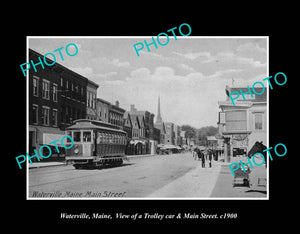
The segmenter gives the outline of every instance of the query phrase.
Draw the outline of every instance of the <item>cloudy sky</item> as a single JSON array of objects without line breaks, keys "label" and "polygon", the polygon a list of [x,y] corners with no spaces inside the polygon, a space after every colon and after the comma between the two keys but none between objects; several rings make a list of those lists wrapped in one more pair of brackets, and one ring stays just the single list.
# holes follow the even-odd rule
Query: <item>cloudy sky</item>
[{"label": "cloudy sky", "polygon": [[[223,37],[189,37],[177,37],[177,41],[171,36],[168,45],[162,46],[158,45],[157,50],[153,45],[149,47],[151,51],[147,52],[146,45],[138,57],[133,46],[136,43],[146,40],[150,43],[152,37],[82,37],[78,38],[72,37],[59,38],[55,37],[41,38],[28,38],[28,44],[30,48],[42,54],[52,52],[56,49],[74,42],[79,48],[78,54],[73,57],[68,57],[63,49],[64,61],[61,61],[59,54],[55,52],[57,62],[99,84],[98,97],[114,103],[118,99],[122,108],[129,110],[130,104],[134,104],[138,110],[147,110],[157,115],[157,99],[160,94],[162,117],[164,121],[169,121],[179,125],[189,124],[197,128],[210,125],[216,126],[218,118],[218,102],[226,99],[225,89],[226,85],[232,86],[232,81],[235,87],[250,85],[267,77],[268,59],[267,37],[241,37],[237,38]],[[161,43],[166,43],[166,38],[160,37]]]}]

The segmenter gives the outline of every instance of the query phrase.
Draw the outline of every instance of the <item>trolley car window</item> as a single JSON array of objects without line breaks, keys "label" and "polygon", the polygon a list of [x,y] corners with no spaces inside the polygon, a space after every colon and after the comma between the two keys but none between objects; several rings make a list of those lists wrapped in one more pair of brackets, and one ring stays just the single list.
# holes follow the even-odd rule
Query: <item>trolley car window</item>
[{"label": "trolley car window", "polygon": [[81,132],[79,131],[74,131],[73,134],[73,138],[74,142],[81,142]]},{"label": "trolley car window", "polygon": [[[72,132],[71,131],[67,131],[67,135],[71,137],[72,137]],[[69,138],[67,138],[67,142],[71,142],[71,139]]]},{"label": "trolley car window", "polygon": [[104,141],[104,134],[105,133],[101,132],[99,133],[100,141],[101,145]]},{"label": "trolley car window", "polygon": [[113,143],[112,140],[113,142],[112,135],[113,134],[109,134],[109,143],[112,144]]},{"label": "trolley car window", "polygon": [[106,133],[105,132],[104,143],[108,143],[108,134]]},{"label": "trolley car window", "polygon": [[110,143],[113,144],[114,144],[114,134],[110,134]]},{"label": "trolley car window", "polygon": [[91,132],[89,131],[83,131],[83,142],[91,142]]}]

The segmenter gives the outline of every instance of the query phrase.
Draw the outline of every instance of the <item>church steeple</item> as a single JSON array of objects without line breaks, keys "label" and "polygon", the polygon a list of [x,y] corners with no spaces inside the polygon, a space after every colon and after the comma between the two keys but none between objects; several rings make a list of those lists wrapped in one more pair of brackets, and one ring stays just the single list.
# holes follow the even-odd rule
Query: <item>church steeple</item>
[{"label": "church steeple", "polygon": [[160,109],[160,95],[158,98],[158,110],[157,114],[156,123],[162,123],[162,119]]}]

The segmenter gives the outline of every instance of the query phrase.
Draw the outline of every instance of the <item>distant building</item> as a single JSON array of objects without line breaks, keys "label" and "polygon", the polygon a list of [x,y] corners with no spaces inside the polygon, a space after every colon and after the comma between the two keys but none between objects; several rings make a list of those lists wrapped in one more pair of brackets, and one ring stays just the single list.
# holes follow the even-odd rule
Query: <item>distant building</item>
[{"label": "distant building", "polygon": [[123,128],[123,116],[125,112],[125,109],[121,108],[119,105],[119,101],[117,101],[116,100],[115,105],[110,104],[108,107],[108,122],[112,124],[121,127],[119,128]]},{"label": "distant building", "polygon": [[[260,95],[253,94],[253,98],[250,95],[246,96],[246,101],[244,101],[242,97],[235,101],[235,105],[233,105],[228,95],[235,90],[240,92],[240,88],[245,94],[249,89],[242,87],[230,87],[226,86],[226,95],[227,93],[226,101],[219,101],[219,107],[221,110],[219,113],[219,119],[218,123],[219,131],[223,138],[225,160],[230,162],[231,158],[239,155],[247,154],[256,141],[261,141],[265,146],[267,142],[267,91]],[[262,88],[256,88],[257,93],[262,92]]]},{"label": "distant building", "polygon": [[[131,144],[131,142],[133,138],[133,124],[131,118],[131,117],[128,112],[129,111],[126,111],[123,116],[123,129],[127,134],[127,141],[125,153],[126,155],[130,155],[134,154],[134,144]],[[138,128],[136,132],[135,133],[135,134],[139,132]]]},{"label": "distant building", "polygon": [[138,155],[147,153],[146,152],[146,143],[144,133],[144,117],[140,118],[136,115],[128,113],[128,117],[129,115],[132,123],[132,138],[129,143],[130,145],[131,146],[127,146],[130,150],[128,154],[133,154]]},{"label": "distant building", "polygon": [[87,106],[86,114],[86,118],[89,119],[93,120],[97,120],[97,111],[96,104],[97,90],[99,86],[95,83],[90,80],[88,80],[87,87],[87,95],[86,108]]},{"label": "distant building", "polygon": [[174,123],[170,122],[165,122],[166,133],[165,136],[165,144],[170,144],[175,145],[175,136],[174,127]]},{"label": "distant building", "polygon": [[155,128],[160,130],[160,137],[158,143],[159,144],[165,144],[165,137],[166,131],[164,122],[160,122],[162,123],[155,123],[154,126]]},{"label": "distant building", "polygon": [[214,136],[208,136],[206,137],[207,145],[209,148],[217,149],[218,141],[216,137]]},{"label": "distant building", "polygon": [[183,131],[181,130],[180,134],[182,142],[182,145],[187,145],[187,139],[185,135],[186,133],[186,131]]},{"label": "distant building", "polygon": [[137,116],[139,120],[140,124],[140,130],[141,134],[140,135],[140,139],[145,145],[145,153],[148,154],[153,154],[155,153],[158,142],[154,140],[154,114],[153,114],[148,111],[141,111],[137,110],[133,104],[130,107],[129,115],[133,116]]},{"label": "distant building", "polygon": [[178,146],[182,146],[181,130],[181,129],[179,125],[174,124],[174,144]]},{"label": "distant building", "polygon": [[125,109],[121,108],[119,105],[119,101],[116,101],[114,105],[107,101],[99,98],[97,98],[96,101],[96,119],[117,126],[121,128],[123,128],[124,121],[123,117],[125,112]]},{"label": "distant building", "polygon": [[96,101],[96,106],[97,120],[100,120],[104,122],[108,123],[109,109],[110,104],[111,106],[110,102],[104,100],[99,98],[97,98]]}]

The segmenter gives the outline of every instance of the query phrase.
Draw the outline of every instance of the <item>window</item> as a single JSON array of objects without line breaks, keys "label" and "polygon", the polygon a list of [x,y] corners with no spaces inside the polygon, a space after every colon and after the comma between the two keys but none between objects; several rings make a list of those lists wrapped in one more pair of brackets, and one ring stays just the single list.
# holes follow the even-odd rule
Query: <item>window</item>
[{"label": "window", "polygon": [[224,124],[225,124],[225,113],[223,112],[219,112],[219,123]]},{"label": "window", "polygon": [[58,88],[57,84],[53,84],[53,101],[56,102],[57,102],[57,91],[58,90],[57,86]]},{"label": "window", "polygon": [[89,92],[87,92],[87,99],[86,106],[89,107]]},{"label": "window", "polygon": [[91,91],[89,94],[89,107],[92,108],[92,105],[93,99]]},{"label": "window", "polygon": [[37,105],[33,105],[32,119],[32,123],[34,124],[38,124],[38,106]]},{"label": "window", "polygon": [[49,109],[51,108],[44,106],[42,108],[42,121],[43,125],[47,125],[48,127],[49,123]]},{"label": "window", "polygon": [[46,80],[43,80],[42,87],[42,98],[49,100],[49,95],[50,85],[50,81]]},{"label": "window", "polygon": [[109,144],[113,144],[113,135],[109,133],[108,136],[109,134]]},{"label": "window", "polygon": [[74,142],[81,142],[81,132],[79,131],[74,131],[73,134],[73,138]]},{"label": "window", "polygon": [[98,143],[103,144],[104,140],[104,133],[103,132],[99,132],[98,138],[98,142],[96,143],[100,144]]},{"label": "window", "polygon": [[93,94],[93,103],[92,108],[94,108],[95,110],[96,106],[96,94]]},{"label": "window", "polygon": [[33,77],[33,96],[39,97],[38,96],[38,91],[39,81],[38,77],[34,76]]},{"label": "window", "polygon": [[83,134],[83,142],[91,142],[91,132],[89,131],[84,131]]},{"label": "window", "polygon": [[102,108],[103,107],[99,106],[99,116],[102,117]]},{"label": "window", "polygon": [[79,91],[78,90],[78,86],[76,82],[75,85],[75,90],[77,100],[78,98],[79,94],[78,96]]},{"label": "window", "polygon": [[225,125],[226,131],[243,131],[247,130],[247,112],[243,110],[241,111],[226,111],[225,114]]},{"label": "window", "polygon": [[55,126],[57,126],[57,111],[58,110],[54,109],[52,111],[52,124]]},{"label": "window", "polygon": [[72,121],[72,113],[71,112],[72,110],[70,106],[67,106],[66,111],[66,121],[67,123],[71,123]]},{"label": "window", "polygon": [[263,114],[261,113],[255,113],[254,116],[254,130],[263,130]]}]

